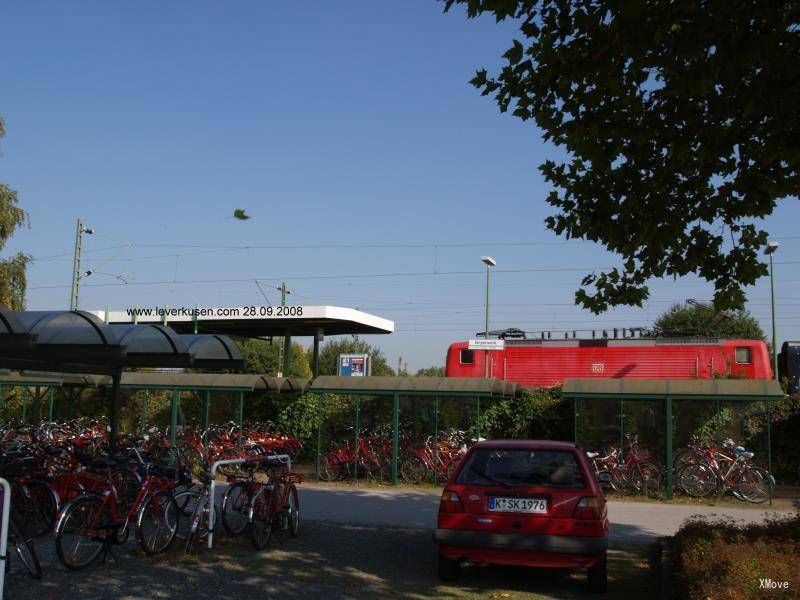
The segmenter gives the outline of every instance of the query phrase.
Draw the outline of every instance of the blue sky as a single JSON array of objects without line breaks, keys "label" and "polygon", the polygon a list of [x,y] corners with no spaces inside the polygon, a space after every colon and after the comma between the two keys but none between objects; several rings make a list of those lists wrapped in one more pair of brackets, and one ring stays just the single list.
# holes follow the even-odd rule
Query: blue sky
[{"label": "blue sky", "polygon": [[[492,327],[564,330],[647,325],[674,301],[711,297],[711,287],[693,278],[653,282],[651,301],[642,309],[617,309],[598,318],[573,306],[573,291],[585,272],[619,263],[597,245],[562,241],[544,229],[547,188],[536,167],[560,152],[543,143],[536,127],[499,113],[494,103],[466,83],[478,67],[496,67],[515,30],[490,19],[466,20],[460,10],[446,15],[434,0],[385,0],[381,2],[135,2],[5,2],[0,6],[2,83],[0,110],[8,128],[0,159],[0,180],[17,189],[32,226],[18,233],[3,252],[23,250],[36,258],[29,272],[29,309],[67,308],[76,217],[98,232],[86,239],[85,267],[98,271],[82,285],[81,308],[262,304],[255,278],[268,290],[286,279],[293,304],[354,306],[396,321],[397,333],[369,339],[383,348],[394,366],[401,355],[413,368],[442,363],[448,342],[468,338],[483,327],[484,278],[479,256],[490,253],[500,263],[492,281]],[[765,227],[782,243],[777,259],[778,339],[800,339],[800,270],[797,200],[783,200]],[[769,285],[766,279],[749,292],[751,310],[769,331]],[[229,217],[235,208],[244,208],[253,218],[243,223]]]}]

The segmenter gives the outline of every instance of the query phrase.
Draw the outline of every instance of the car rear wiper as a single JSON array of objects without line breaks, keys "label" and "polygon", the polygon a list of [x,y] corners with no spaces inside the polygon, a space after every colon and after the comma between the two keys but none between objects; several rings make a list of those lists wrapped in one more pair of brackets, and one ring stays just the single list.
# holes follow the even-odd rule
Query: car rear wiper
[{"label": "car rear wiper", "polygon": [[471,465],[469,465],[470,470],[477,474],[477,475],[490,482],[503,487],[509,488],[511,486],[506,482],[502,481]]}]

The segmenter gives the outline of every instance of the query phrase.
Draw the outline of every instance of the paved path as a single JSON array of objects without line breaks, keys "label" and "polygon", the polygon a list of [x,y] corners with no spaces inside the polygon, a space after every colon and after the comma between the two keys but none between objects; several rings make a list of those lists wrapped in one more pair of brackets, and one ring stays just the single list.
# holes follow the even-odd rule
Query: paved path
[{"label": "paved path", "polygon": [[[301,490],[302,518],[365,525],[381,525],[417,529],[432,529],[435,525],[440,491],[393,490],[302,485]],[[698,506],[609,501],[609,515],[612,525],[611,539],[617,541],[647,543],[658,537],[674,534],[684,520],[693,515],[719,515],[749,522],[762,521],[766,515],[772,513],[791,514],[790,511],[744,508]]]}]

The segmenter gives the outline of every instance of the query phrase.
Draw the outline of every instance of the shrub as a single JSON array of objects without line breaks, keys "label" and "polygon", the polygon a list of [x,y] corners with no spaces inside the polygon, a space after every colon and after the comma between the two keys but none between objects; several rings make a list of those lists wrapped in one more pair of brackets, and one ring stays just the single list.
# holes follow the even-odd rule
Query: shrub
[{"label": "shrub", "polygon": [[800,514],[788,518],[772,517],[762,524],[739,525],[731,519],[707,520],[703,518],[692,518],[684,524],[672,540],[672,548],[678,596],[692,599],[721,598],[734,600],[764,597],[765,590],[760,588],[761,579],[767,578],[780,582],[788,582],[790,593],[797,594],[800,589]]}]

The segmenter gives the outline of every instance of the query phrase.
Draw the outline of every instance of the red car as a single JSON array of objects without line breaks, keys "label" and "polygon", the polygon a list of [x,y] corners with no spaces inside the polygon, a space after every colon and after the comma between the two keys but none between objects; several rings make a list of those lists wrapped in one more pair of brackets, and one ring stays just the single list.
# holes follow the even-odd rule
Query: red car
[{"label": "red car", "polygon": [[573,443],[535,440],[481,441],[470,448],[442,493],[434,539],[438,546],[439,576],[445,580],[454,580],[459,576],[462,563],[511,565],[550,568],[587,569],[589,586],[592,591],[604,592],[607,584],[607,551],[609,528],[605,498],[594,472],[585,455]]}]

